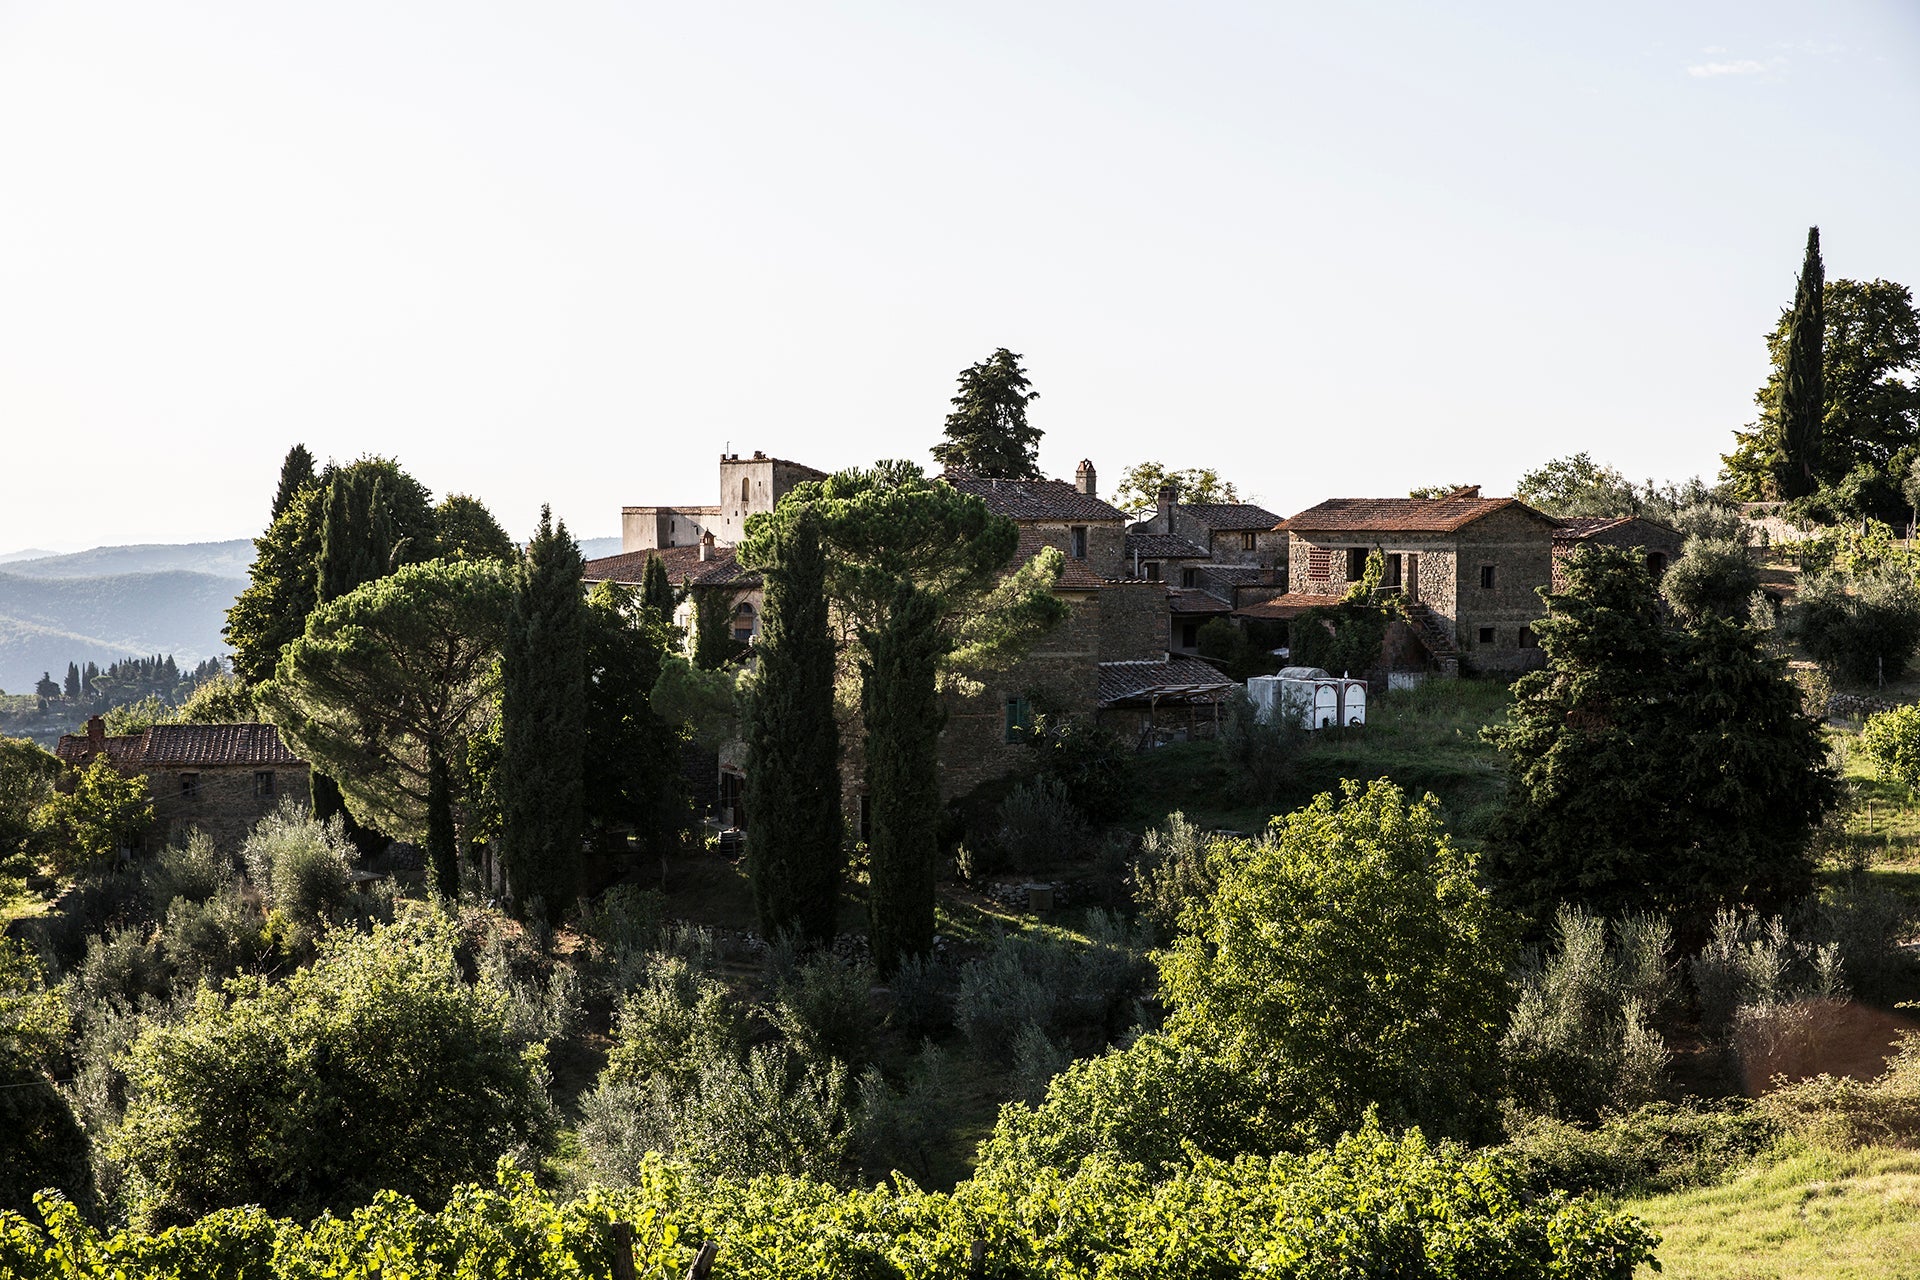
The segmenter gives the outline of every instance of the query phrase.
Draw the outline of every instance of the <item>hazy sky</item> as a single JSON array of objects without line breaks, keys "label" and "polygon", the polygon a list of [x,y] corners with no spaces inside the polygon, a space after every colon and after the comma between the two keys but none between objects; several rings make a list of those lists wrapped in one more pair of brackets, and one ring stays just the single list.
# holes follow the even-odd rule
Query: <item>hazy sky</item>
[{"label": "hazy sky", "polygon": [[438,493],[473,492],[521,537],[548,501],[580,536],[615,533],[622,503],[715,500],[714,459],[728,443],[830,468],[896,455],[927,461],[960,368],[1003,345],[1026,355],[1051,474],[1091,456],[1108,487],[1132,461],[1215,466],[1285,515],[1328,496],[1395,495],[1418,483],[1477,482],[1498,493],[1535,462],[1584,448],[1636,476],[1711,475],[1766,371],[1762,337],[1790,297],[1807,225],[1822,225],[1828,275],[1920,281],[1920,6],[1912,3],[1316,4],[962,3],[187,3],[0,0],[0,548],[215,539],[257,532],[285,449],[302,440],[322,458],[389,452]]}]

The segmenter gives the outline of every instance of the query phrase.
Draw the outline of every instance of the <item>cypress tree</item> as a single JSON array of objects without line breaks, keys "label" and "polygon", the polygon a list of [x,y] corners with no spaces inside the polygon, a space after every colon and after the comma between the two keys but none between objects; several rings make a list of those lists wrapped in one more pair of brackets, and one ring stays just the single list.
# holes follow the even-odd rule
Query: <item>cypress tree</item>
[{"label": "cypress tree", "polygon": [[69,700],[77,700],[81,691],[81,675],[77,663],[70,661],[64,684],[64,695]]},{"label": "cypress tree", "polygon": [[664,562],[658,556],[649,557],[643,577],[641,595],[643,605],[653,612],[656,621],[663,626],[671,626],[678,601],[678,596],[670,581]]},{"label": "cypress tree", "polygon": [[866,728],[866,774],[871,830],[869,846],[869,936],[875,964],[890,975],[905,956],[930,953],[934,929],[938,812],[937,737],[945,717],[936,690],[938,665],[947,647],[935,599],[907,582],[901,582],[887,620],[863,638],[871,660],[862,664],[862,705]]},{"label": "cypress tree", "polygon": [[739,655],[739,647],[732,634],[733,602],[730,593],[713,588],[694,593],[694,650],[691,660],[696,667],[707,670],[717,670]]},{"label": "cypress tree", "polygon": [[1806,497],[1817,489],[1825,405],[1823,378],[1824,342],[1824,270],[1820,252],[1818,226],[1809,229],[1804,259],[1789,323],[1778,413],[1782,462],[1780,480],[1781,494],[1788,498]]},{"label": "cypress tree", "polygon": [[269,523],[277,519],[288,509],[299,492],[317,483],[313,456],[302,443],[296,443],[289,451],[283,461],[278,488],[273,501]]},{"label": "cypress tree", "polygon": [[548,919],[554,919],[579,896],[583,829],[583,779],[586,724],[586,633],[582,581],[584,560],[562,521],[556,527],[549,508],[543,507],[539,529],[518,566],[502,657],[502,753],[497,785],[502,815],[500,850],[510,898],[522,911],[533,898],[542,898]]},{"label": "cypress tree", "polygon": [[826,565],[817,517],[806,511],[774,541],[772,559],[762,570],[766,596],[757,653],[758,679],[747,734],[746,809],[749,823],[747,867],[764,936],[771,938],[784,929],[823,944],[832,940],[844,856],[837,727],[834,715],[835,653],[825,592]]}]

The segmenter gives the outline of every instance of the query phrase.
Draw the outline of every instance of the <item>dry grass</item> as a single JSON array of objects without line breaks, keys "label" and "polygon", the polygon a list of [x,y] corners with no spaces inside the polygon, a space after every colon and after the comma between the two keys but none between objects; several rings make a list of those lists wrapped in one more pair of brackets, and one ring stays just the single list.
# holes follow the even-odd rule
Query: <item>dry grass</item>
[{"label": "dry grass", "polygon": [[1677,1280],[1890,1280],[1920,1275],[1920,1151],[1869,1148],[1850,1152],[1806,1150],[1716,1185],[1628,1203],[1625,1207],[1646,1221],[1664,1239],[1659,1251],[1664,1276]]}]

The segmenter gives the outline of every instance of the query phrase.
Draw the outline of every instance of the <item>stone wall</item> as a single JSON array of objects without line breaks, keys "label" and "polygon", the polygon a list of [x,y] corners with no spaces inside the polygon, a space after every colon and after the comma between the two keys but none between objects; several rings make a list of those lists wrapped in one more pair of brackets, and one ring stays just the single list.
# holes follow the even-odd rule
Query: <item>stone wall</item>
[{"label": "stone wall", "polygon": [[1245,531],[1217,531],[1193,539],[1208,548],[1213,562],[1223,564],[1238,564],[1285,568],[1289,558],[1289,536],[1285,531],[1254,530],[1255,546],[1250,549],[1245,546]]},{"label": "stone wall", "polygon": [[1037,537],[1046,545],[1056,548],[1072,561],[1072,530],[1077,527],[1087,528],[1087,556],[1083,563],[1088,570],[1099,577],[1113,579],[1131,575],[1131,565],[1125,553],[1125,525],[1119,521],[1091,522],[1021,520],[1020,525],[1023,532]]},{"label": "stone wall", "polygon": [[1341,597],[1352,583],[1348,575],[1348,551],[1355,549],[1367,552],[1378,549],[1390,557],[1400,557],[1403,590],[1411,584],[1410,596],[1432,608],[1441,618],[1450,622],[1455,616],[1460,575],[1455,534],[1370,533],[1301,535],[1291,534],[1287,579],[1290,593]]},{"label": "stone wall", "polygon": [[1034,709],[1074,715],[1091,715],[1098,703],[1098,666],[1103,638],[1102,599],[1108,591],[1060,592],[1070,607],[1068,617],[1009,669],[984,676],[981,691],[968,697],[950,693],[946,700],[947,719],[939,744],[940,787],[943,801],[966,793],[981,783],[1005,776],[1025,766],[1031,754],[1023,745],[1006,742],[1007,699],[1028,698]]},{"label": "stone wall", "polygon": [[1554,543],[1552,589],[1557,592],[1564,590],[1566,585],[1565,560],[1582,543],[1594,543],[1628,549],[1642,548],[1647,554],[1649,569],[1657,580],[1682,552],[1684,540],[1678,533],[1647,522],[1637,520],[1617,528],[1601,530],[1583,539]]},{"label": "stone wall", "polygon": [[[146,776],[155,814],[145,836],[149,848],[184,842],[193,827],[204,831],[223,852],[237,853],[254,824],[289,797],[303,805],[311,805],[308,765],[259,766],[250,764],[153,769]],[[271,791],[263,791],[258,775],[271,776]],[[190,794],[183,784],[188,777],[197,775],[197,784]]]},{"label": "stone wall", "polygon": [[1162,583],[1129,582],[1110,585],[1099,593],[1097,599],[1100,621],[1099,661],[1106,662],[1163,658],[1169,648],[1171,618],[1167,590]]},{"label": "stone wall", "polygon": [[[1511,507],[1480,518],[1458,532],[1457,609],[1455,613],[1455,638],[1464,665],[1473,670],[1512,673],[1531,669],[1543,664],[1544,655],[1531,641],[1531,626],[1546,613],[1539,591],[1551,583],[1553,567],[1551,526]],[[1483,586],[1483,570],[1491,566],[1495,578],[1492,587]]]},{"label": "stone wall", "polygon": [[709,507],[671,507],[650,506],[622,508],[622,553],[646,550],[698,545],[703,534],[714,521],[717,509]]}]

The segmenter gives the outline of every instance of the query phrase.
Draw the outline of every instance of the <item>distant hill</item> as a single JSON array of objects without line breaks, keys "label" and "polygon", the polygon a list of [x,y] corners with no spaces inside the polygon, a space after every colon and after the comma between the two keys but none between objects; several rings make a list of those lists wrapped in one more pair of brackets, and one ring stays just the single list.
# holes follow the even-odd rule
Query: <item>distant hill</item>
[{"label": "distant hill", "polygon": [[9,552],[0,553],[0,563],[5,563],[46,558],[55,556],[59,553],[46,549],[34,548],[28,548]]},{"label": "distant hill", "polygon": [[171,654],[184,667],[227,651],[221,636],[226,610],[245,583],[243,578],[177,570],[114,574],[94,577],[26,576],[10,566],[0,574],[0,688],[12,693],[28,692],[44,670],[59,678],[69,661],[106,663],[130,655]]},{"label": "distant hill", "polygon": [[[0,690],[13,694],[29,692],[44,670],[60,679],[68,661],[106,663],[126,657],[170,653],[183,668],[228,651],[221,636],[227,609],[243,587],[256,549],[248,538],[218,542],[113,546],[66,554],[25,551],[0,562]],[[619,553],[619,537],[581,539],[582,556],[592,559]]]},{"label": "distant hill", "polygon": [[6,574],[43,578],[78,578],[174,571],[183,571],[244,580],[256,551],[250,538],[229,541],[185,544],[145,544],[101,547],[68,554],[44,554],[36,558],[7,561]]}]

